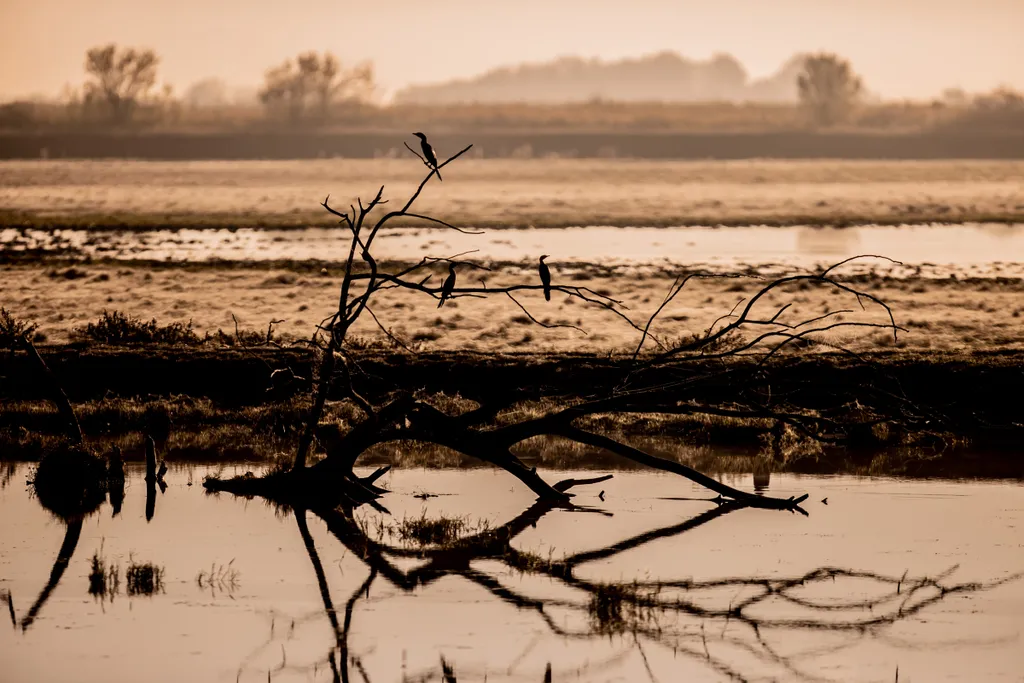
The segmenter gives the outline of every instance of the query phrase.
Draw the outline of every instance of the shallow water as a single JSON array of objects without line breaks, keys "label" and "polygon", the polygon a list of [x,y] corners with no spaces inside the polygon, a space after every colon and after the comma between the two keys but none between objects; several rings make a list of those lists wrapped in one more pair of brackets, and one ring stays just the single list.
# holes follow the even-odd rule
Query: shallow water
[{"label": "shallow water", "polygon": [[[704,266],[721,269],[767,264],[806,268],[834,262],[859,254],[881,254],[906,264],[903,269],[879,260],[865,261],[865,266],[896,275],[912,272],[945,277],[951,272],[980,276],[1020,276],[1024,259],[1024,225],[980,224],[955,224],[925,226],[799,227],[737,227],[621,228],[596,226],[560,229],[492,229],[475,236],[442,229],[398,229],[380,234],[375,251],[378,259],[416,260],[424,256],[445,256],[477,249],[471,257],[486,261],[532,261],[542,253],[552,254],[552,261],[622,265],[650,264]],[[184,261],[235,260],[241,261],[308,260],[343,261],[348,250],[339,230],[310,228],[294,230],[252,229],[216,229],[137,232],[69,230],[0,230],[0,248],[11,251],[71,249],[74,254],[103,258]]]},{"label": "shallow water", "polygon": [[[441,657],[453,665],[460,681],[541,681],[550,662],[554,681],[626,681],[649,680],[893,680],[898,666],[900,681],[971,680],[1020,681],[1024,665],[1024,579],[1005,580],[1024,569],[1024,487],[1015,482],[946,482],[773,475],[768,491],[777,496],[810,493],[806,516],[783,512],[718,508],[703,491],[674,476],[620,471],[610,481],[578,489],[577,503],[590,511],[529,510],[534,497],[505,472],[489,470],[398,470],[384,477],[390,518],[359,509],[362,527],[304,512],[310,547],[294,513],[227,495],[207,496],[199,484],[206,468],[173,469],[165,493],[156,492],[153,520],[146,522],[146,488],[137,470],[131,473],[122,511],[114,518],[107,504],[85,520],[68,568],[32,623],[21,626],[47,580],[67,527],[39,506],[23,485],[32,468],[24,464],[0,492],[0,592],[11,592],[17,626],[0,628],[3,680],[89,681],[150,680],[333,680],[332,662],[340,662],[339,680],[439,680]],[[510,548],[575,565],[571,580],[509,568],[500,552],[461,563],[382,555],[361,559],[367,538],[409,548],[379,531],[381,521],[442,514],[486,519],[492,530],[518,517]],[[599,582],[718,582],[714,585],[663,585],[659,598],[675,604],[618,629],[595,621],[587,607]],[[87,593],[91,557],[100,548],[107,561],[126,567],[130,559],[164,566],[165,590],[153,596],[95,599]],[[236,586],[199,587],[198,572],[229,563],[238,573]],[[826,572],[785,588],[779,581],[829,567],[865,573]],[[945,593],[920,577],[936,577],[957,564],[959,569],[938,582],[947,588],[975,581]],[[730,612],[767,586],[779,593]],[[749,474],[730,481],[750,488]],[[366,589],[371,563],[378,572]]]}]

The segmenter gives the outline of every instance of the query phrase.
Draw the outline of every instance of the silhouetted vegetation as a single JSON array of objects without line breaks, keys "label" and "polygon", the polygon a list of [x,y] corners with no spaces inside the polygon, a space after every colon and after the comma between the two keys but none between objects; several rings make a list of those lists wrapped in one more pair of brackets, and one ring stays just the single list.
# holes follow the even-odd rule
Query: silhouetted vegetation
[{"label": "silhouetted vegetation", "polygon": [[126,591],[129,596],[150,596],[163,591],[164,568],[151,563],[138,563],[130,558],[125,574]]},{"label": "silhouetted vegetation", "polygon": [[453,542],[469,530],[482,531],[486,529],[486,522],[474,524],[467,518],[442,516],[437,518],[428,518],[425,511],[420,517],[404,518],[393,527],[388,527],[384,530],[396,537],[403,542],[410,542],[420,546],[442,546]]},{"label": "silhouetted vegetation", "polygon": [[76,337],[115,346],[139,344],[198,345],[208,341],[208,336],[201,337],[193,331],[191,321],[185,324],[176,322],[160,326],[155,319],[145,321],[118,311],[109,312],[104,311],[100,319],[74,331]]},{"label": "silhouetted vegetation", "polygon": [[214,596],[218,593],[232,594],[239,586],[240,572],[233,567],[234,558],[225,566],[213,562],[208,570],[201,570],[196,577],[196,584],[201,589],[210,591]]},{"label": "silhouetted vegetation", "polygon": [[7,349],[13,348],[21,342],[21,340],[31,338],[37,329],[37,325],[14,317],[11,313],[4,308],[0,306],[0,351]]},{"label": "silhouetted vegetation", "polygon": [[88,593],[99,600],[112,600],[120,592],[120,568],[112,562],[108,562],[102,554],[102,547],[94,553],[91,562]]},{"label": "silhouetted vegetation", "polygon": [[[915,404],[896,387],[894,397],[873,397],[870,409],[857,404],[867,396],[833,396],[840,411],[813,409],[771,385],[765,370],[817,346],[845,350],[833,331],[881,330],[897,338],[900,330],[887,303],[837,275],[856,256],[814,273],[783,276],[758,282],[754,293],[718,319],[701,335],[671,341],[656,332],[657,318],[691,281],[735,276],[699,271],[681,271],[647,321],[632,319],[612,291],[552,281],[541,272],[522,282],[490,286],[469,275],[490,268],[467,258],[471,251],[444,257],[427,256],[412,265],[396,266],[378,262],[372,250],[376,237],[390,220],[411,218],[454,231],[475,234],[433,216],[416,213],[412,206],[438,171],[469,151],[469,145],[438,164],[405,144],[429,171],[408,199],[383,213],[384,186],[366,204],[358,199],[344,212],[323,201],[323,208],[338,219],[349,240],[337,311],[320,322],[309,343],[318,353],[309,415],[298,441],[293,468],[266,478],[206,479],[204,487],[245,495],[259,495],[291,504],[356,506],[372,502],[386,492],[373,484],[383,469],[368,477],[356,477],[351,468],[362,455],[379,444],[398,441],[432,443],[503,468],[544,500],[568,502],[567,488],[603,480],[564,480],[551,485],[515,453],[523,442],[540,437],[556,437],[609,452],[641,466],[668,471],[705,486],[722,497],[756,507],[795,510],[805,497],[776,499],[740,491],[691,468],[628,444],[596,426],[582,424],[591,418],[636,414],[666,416],[684,414],[770,420],[776,427],[776,447],[780,450],[787,429],[811,441],[834,443],[855,441],[861,432],[883,422],[898,425],[901,432],[931,434],[942,417]],[[464,410],[436,406],[406,383],[382,395],[360,366],[360,348],[348,344],[349,331],[365,313],[385,335],[402,345],[373,310],[378,294],[389,289],[452,304],[476,298],[505,297],[535,325],[580,330],[577,325],[541,322],[520,298],[539,292],[590,306],[638,334],[631,358],[604,384],[588,385],[588,395],[558,400],[540,416],[521,410],[546,395],[523,383],[518,390],[493,390],[475,398],[477,406]],[[821,314],[806,318],[792,313],[792,291],[819,286],[832,293]],[[328,397],[335,393],[345,397],[362,414],[343,428],[322,422]],[[832,300],[847,296],[878,310],[879,320],[847,318],[854,310],[832,310]],[[314,439],[323,445],[327,457],[310,467],[308,462]],[[432,278],[447,269],[443,283],[430,285]]]},{"label": "silhouetted vegetation", "polygon": [[90,512],[106,500],[107,467],[105,462],[90,452],[86,447],[61,441],[42,459],[35,473],[33,483],[40,504],[62,518],[73,518]]}]

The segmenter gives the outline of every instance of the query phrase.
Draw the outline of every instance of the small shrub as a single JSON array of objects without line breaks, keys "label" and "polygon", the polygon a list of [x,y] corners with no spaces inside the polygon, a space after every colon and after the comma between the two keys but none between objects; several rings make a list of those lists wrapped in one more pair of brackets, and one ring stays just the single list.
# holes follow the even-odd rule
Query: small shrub
[{"label": "small shrub", "polygon": [[35,492],[41,505],[60,517],[67,519],[89,514],[106,500],[106,464],[82,446],[62,442],[45,455],[38,466],[33,481]]},{"label": "small shrub", "polygon": [[226,346],[236,346],[241,347],[265,345],[268,341],[265,334],[255,330],[240,330],[234,333],[227,333],[220,329],[217,331],[217,338],[218,342]]},{"label": "small shrub", "polygon": [[73,333],[76,337],[112,345],[153,344],[186,345],[191,346],[200,345],[208,341],[208,336],[200,337],[192,328],[191,319],[187,324],[177,323],[162,326],[154,319],[147,322],[133,316],[117,311],[110,312],[104,311],[100,319],[95,323],[88,323],[85,328],[76,328]]},{"label": "small shrub", "polygon": [[0,349],[11,348],[19,344],[22,339],[28,338],[32,338],[36,331],[37,326],[33,324],[22,321],[16,318],[4,308],[0,306]]},{"label": "small shrub", "polygon": [[88,276],[88,272],[72,267],[70,267],[63,271],[51,270],[47,275],[52,279],[57,279],[61,278],[71,280],[81,279]]}]

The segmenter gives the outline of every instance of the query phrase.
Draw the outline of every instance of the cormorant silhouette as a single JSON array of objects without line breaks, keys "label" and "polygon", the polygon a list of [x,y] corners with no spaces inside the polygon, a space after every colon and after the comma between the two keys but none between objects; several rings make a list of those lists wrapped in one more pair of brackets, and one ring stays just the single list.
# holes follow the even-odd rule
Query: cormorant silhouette
[{"label": "cormorant silhouette", "polygon": [[544,290],[545,300],[550,301],[551,297],[551,289],[550,285],[551,281],[551,275],[548,266],[543,262],[549,255],[542,255],[539,259],[539,274]]},{"label": "cormorant silhouette", "polygon": [[428,142],[425,135],[421,132],[417,132],[413,134],[419,138],[421,142],[421,147],[424,157],[428,164],[437,174],[439,181],[443,181],[438,167],[438,163],[436,155],[432,147]]},{"label": "cormorant silhouette", "polygon": [[454,288],[456,279],[456,270],[454,264],[449,264],[449,273],[442,286],[441,297],[438,306],[439,309],[450,296]]}]

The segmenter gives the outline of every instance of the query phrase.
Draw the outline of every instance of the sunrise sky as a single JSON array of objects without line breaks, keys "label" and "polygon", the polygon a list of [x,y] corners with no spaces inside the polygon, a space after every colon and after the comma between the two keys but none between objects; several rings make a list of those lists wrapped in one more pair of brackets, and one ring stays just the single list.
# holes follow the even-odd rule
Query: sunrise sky
[{"label": "sunrise sky", "polygon": [[975,92],[1003,84],[1024,89],[1024,0],[617,0],[431,0],[290,0],[283,2],[264,0],[0,0],[0,98],[56,94],[63,85],[81,83],[83,55],[89,46],[110,42],[154,48],[162,57],[161,77],[179,91],[203,77],[216,76],[235,86],[257,86],[265,69],[305,49],[331,50],[346,60],[374,60],[385,95],[403,86],[471,76],[494,67],[570,55],[615,59],[672,49],[690,58],[706,58],[719,51],[734,54],[754,77],[770,74],[795,52],[825,49],[848,56],[871,90],[885,97],[926,98],[954,85]]}]

